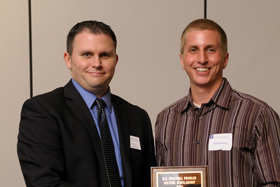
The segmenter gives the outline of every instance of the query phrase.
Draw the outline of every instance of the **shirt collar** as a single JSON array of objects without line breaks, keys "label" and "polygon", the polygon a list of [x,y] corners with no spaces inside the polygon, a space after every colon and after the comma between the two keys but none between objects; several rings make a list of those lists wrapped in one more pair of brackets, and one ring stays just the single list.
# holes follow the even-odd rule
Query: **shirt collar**
[{"label": "shirt collar", "polygon": [[[75,87],[80,94],[84,100],[88,108],[90,109],[95,101],[97,97],[92,93],[86,90],[81,86],[72,78],[72,82]],[[107,92],[105,94],[101,99],[103,99],[106,104],[108,108],[110,113],[111,113],[112,109],[111,96],[110,87]]]},{"label": "shirt collar", "polygon": [[[214,94],[209,102],[209,103],[212,102],[219,106],[224,108],[228,108],[231,96],[232,89],[229,83],[226,78],[223,78],[223,80],[220,86],[216,92]],[[191,96],[191,89],[189,89],[189,92],[187,96],[185,97],[186,101],[184,105],[183,106],[181,111],[186,110],[192,105],[193,100]]]},{"label": "shirt collar", "polygon": [[212,97],[211,100],[219,106],[224,108],[228,108],[230,102],[232,89],[229,83],[226,78],[223,78],[223,79],[222,83],[218,89]]}]

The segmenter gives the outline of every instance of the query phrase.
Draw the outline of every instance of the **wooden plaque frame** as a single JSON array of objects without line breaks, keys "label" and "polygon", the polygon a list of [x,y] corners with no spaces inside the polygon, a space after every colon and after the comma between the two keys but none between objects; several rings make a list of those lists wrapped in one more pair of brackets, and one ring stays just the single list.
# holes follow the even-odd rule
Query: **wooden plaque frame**
[{"label": "wooden plaque frame", "polygon": [[208,167],[206,166],[195,166],[187,167],[183,166],[180,166],[176,167],[152,167],[151,170],[151,187],[208,187]]}]

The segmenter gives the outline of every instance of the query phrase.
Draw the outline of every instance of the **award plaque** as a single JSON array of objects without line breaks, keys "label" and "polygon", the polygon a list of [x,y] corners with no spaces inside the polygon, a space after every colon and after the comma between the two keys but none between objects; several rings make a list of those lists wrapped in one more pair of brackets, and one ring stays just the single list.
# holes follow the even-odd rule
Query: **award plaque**
[{"label": "award plaque", "polygon": [[152,167],[151,170],[151,179],[152,187],[208,187],[207,166],[195,166],[187,167],[183,166],[180,166],[176,167]]}]

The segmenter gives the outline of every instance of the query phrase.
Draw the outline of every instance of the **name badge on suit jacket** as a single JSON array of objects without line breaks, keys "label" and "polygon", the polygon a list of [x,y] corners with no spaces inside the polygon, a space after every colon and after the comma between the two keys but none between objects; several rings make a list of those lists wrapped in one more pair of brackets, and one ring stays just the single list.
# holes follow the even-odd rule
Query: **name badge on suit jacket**
[{"label": "name badge on suit jacket", "polygon": [[130,148],[134,149],[141,150],[141,147],[139,137],[134,136],[130,135]]}]

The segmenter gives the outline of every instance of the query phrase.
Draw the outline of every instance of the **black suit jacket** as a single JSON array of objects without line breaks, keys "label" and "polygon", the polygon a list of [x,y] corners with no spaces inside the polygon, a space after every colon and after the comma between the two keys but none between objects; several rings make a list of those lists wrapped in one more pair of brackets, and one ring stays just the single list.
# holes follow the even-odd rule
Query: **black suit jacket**
[{"label": "black suit jacket", "polygon": [[[83,99],[70,80],[66,86],[45,94],[31,98],[24,103],[21,114],[21,118],[18,139],[18,155],[25,180],[27,186],[46,187],[109,187],[107,179],[104,161],[102,155],[100,138],[92,117]],[[154,151],[154,144],[150,120],[147,113],[142,109],[129,103],[117,96],[112,95],[112,101],[117,121],[124,177],[124,187],[145,187],[150,186],[150,167],[156,165]],[[130,135],[139,137],[142,150],[138,150],[130,148]]]}]

